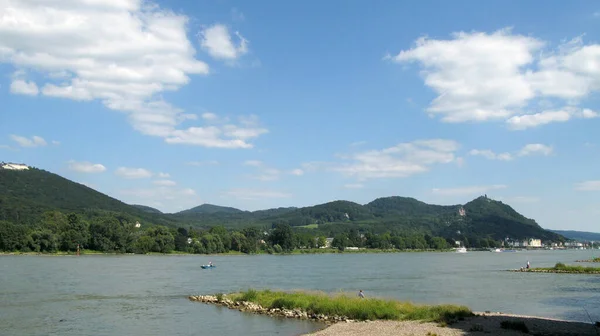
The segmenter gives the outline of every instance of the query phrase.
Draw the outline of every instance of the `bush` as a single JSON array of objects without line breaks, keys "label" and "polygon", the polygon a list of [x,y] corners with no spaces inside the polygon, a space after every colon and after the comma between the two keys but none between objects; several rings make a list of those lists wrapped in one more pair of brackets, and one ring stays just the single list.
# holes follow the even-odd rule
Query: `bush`
[{"label": "bush", "polygon": [[216,298],[218,302],[222,302],[223,300],[224,294],[222,293],[217,293],[216,296]]}]

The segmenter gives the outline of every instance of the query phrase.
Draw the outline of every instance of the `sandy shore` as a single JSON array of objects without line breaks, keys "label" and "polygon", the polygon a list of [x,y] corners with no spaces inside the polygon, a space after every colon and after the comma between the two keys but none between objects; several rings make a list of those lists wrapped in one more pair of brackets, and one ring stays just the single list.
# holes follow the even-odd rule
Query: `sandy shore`
[{"label": "sandy shore", "polygon": [[424,336],[428,335],[447,336],[478,335],[504,335],[508,336],[517,335],[527,335],[520,331],[501,328],[501,321],[524,322],[528,329],[528,335],[577,336],[600,336],[600,329],[589,323],[572,322],[545,318],[495,313],[478,313],[477,315],[444,327],[434,323],[424,323],[416,321],[406,321],[402,322],[392,321],[381,321],[338,323],[320,331],[306,335],[317,336],[364,336],[368,335],[387,336]]}]

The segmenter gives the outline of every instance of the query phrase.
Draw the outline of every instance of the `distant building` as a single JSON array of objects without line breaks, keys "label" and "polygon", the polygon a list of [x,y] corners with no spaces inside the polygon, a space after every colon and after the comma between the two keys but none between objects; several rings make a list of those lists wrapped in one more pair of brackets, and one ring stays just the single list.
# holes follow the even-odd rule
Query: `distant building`
[{"label": "distant building", "polygon": [[528,242],[528,246],[531,247],[542,247],[542,241],[539,239],[530,238]]},{"label": "distant building", "polygon": [[0,168],[10,170],[28,170],[29,168],[30,167],[24,164],[0,162]]},{"label": "distant building", "polygon": [[332,241],[333,243],[334,238],[326,238],[326,240],[325,247],[327,248],[331,247]]},{"label": "distant building", "polygon": [[466,216],[466,212],[464,208],[462,207],[461,207],[458,212],[461,217],[462,217]]},{"label": "distant building", "polygon": [[136,221],[135,226],[136,228],[140,228],[141,227],[141,223],[138,221]]}]

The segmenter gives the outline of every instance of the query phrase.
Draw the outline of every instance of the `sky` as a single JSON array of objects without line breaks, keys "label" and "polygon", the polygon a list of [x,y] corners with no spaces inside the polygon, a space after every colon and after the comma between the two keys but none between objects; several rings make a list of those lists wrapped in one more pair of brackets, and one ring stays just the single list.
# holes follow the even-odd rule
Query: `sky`
[{"label": "sky", "polygon": [[408,196],[433,204],[463,204],[483,194],[510,205],[545,228],[598,231],[600,203],[600,5],[591,1],[554,2],[538,1],[422,1],[418,2],[335,0],[327,1],[268,1],[0,0],[0,161],[23,163],[52,172],[129,203],[149,205],[165,212],[175,212],[205,203],[255,210],[285,206],[308,206],[341,199],[364,204],[382,196]]}]

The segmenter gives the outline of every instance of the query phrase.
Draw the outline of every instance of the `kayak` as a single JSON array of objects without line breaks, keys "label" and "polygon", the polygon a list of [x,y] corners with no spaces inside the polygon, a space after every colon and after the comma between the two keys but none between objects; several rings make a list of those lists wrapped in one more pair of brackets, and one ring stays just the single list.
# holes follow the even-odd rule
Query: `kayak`
[{"label": "kayak", "polygon": [[214,268],[217,266],[213,265],[201,265],[201,268],[204,269],[210,268]]}]

